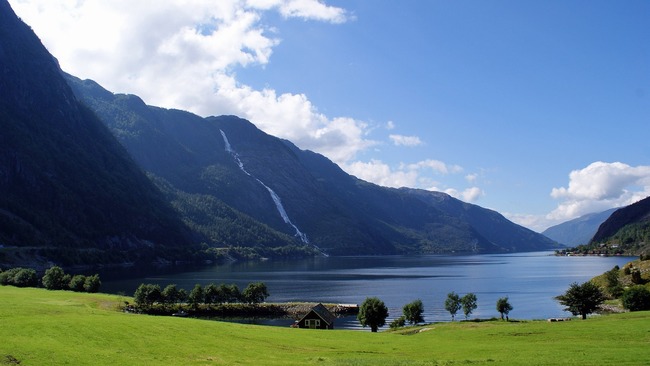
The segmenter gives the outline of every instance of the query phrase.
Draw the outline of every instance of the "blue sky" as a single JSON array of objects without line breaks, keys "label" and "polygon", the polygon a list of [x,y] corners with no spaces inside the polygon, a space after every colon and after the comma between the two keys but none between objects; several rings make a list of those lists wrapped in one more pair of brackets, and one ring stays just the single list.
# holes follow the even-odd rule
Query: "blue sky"
[{"label": "blue sky", "polygon": [[82,78],[94,79],[111,91],[138,94],[149,104],[190,110],[201,115],[238,114],[272,135],[290,139],[300,147],[323,153],[353,175],[385,186],[405,186],[444,191],[456,197],[498,211],[514,221],[538,231],[549,226],[591,212],[628,204],[650,195],[650,21],[650,1],[511,1],[265,0],[175,1],[85,0],[79,1],[9,0],[20,17],[31,25],[65,70]]}]

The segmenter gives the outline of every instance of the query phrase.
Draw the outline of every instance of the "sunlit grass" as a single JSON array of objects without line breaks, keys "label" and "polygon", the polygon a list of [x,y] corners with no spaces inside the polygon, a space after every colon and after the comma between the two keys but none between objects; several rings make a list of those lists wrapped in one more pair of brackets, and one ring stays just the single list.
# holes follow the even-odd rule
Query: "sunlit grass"
[{"label": "sunlit grass", "polygon": [[638,365],[650,360],[650,312],[629,313],[556,323],[540,321],[512,322],[491,321],[478,323],[464,322],[433,324],[401,331],[375,333],[344,330],[309,330],[247,325],[183,318],[148,316],[122,313],[115,309],[127,299],[118,296],[0,287],[0,365],[20,360],[20,365],[160,365],[390,365],[510,364],[517,365]]}]

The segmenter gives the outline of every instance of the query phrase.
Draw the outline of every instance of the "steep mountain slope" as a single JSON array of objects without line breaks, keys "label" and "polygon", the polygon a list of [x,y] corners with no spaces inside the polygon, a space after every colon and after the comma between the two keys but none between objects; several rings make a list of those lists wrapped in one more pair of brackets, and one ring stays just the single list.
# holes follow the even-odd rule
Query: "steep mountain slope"
[{"label": "steep mountain slope", "polygon": [[[365,182],[349,175],[323,156],[299,149],[291,143],[265,134],[249,122],[234,116],[201,118],[185,112],[146,106],[138,97],[110,93],[91,81],[68,77],[68,81],[76,92],[103,120],[142,167],[184,195],[199,195],[210,198],[267,225],[286,237],[292,235],[294,243],[308,243],[329,254],[339,255],[354,254],[429,253],[467,252],[475,253],[549,249],[555,245],[551,240],[514,224],[494,212],[461,202],[441,193],[402,189],[390,189]],[[188,214],[185,221],[194,222],[194,215]]]},{"label": "steep mountain slope", "polygon": [[190,231],[177,219],[175,213],[123,148],[92,111],[80,104],[64,79],[56,62],[29,27],[19,20],[6,0],[0,1],[0,153],[0,262],[26,262],[31,264],[52,260],[62,264],[111,263],[140,260],[180,259],[189,257],[196,248],[191,247]]},{"label": "steep mountain slope", "polygon": [[650,197],[647,198],[625,207],[617,210],[604,222],[601,225],[589,244],[594,245],[605,243],[617,245],[620,249],[630,254],[640,254],[638,253],[650,254]]},{"label": "steep mountain slope", "polygon": [[562,244],[570,246],[574,246],[588,243],[597,231],[599,227],[617,208],[613,208],[602,212],[587,214],[577,218],[551,227],[545,230],[542,234]]}]

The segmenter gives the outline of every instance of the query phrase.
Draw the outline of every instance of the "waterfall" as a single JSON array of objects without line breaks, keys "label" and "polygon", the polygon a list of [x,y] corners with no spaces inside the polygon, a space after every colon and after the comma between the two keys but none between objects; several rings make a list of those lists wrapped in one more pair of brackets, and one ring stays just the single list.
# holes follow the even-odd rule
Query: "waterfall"
[{"label": "waterfall", "polygon": [[221,129],[220,131],[223,138],[225,147],[225,151],[231,154],[239,167],[245,174],[253,178],[265,188],[266,188],[275,204],[277,210],[285,223],[292,227],[295,231],[295,236],[299,237],[303,243],[309,243],[309,241],[306,234],[300,231],[298,227],[294,224],[290,220],[288,215],[282,204],[280,197],[268,186],[259,179],[255,177],[248,172],[246,170],[243,163],[236,152],[232,148],[226,135]]}]

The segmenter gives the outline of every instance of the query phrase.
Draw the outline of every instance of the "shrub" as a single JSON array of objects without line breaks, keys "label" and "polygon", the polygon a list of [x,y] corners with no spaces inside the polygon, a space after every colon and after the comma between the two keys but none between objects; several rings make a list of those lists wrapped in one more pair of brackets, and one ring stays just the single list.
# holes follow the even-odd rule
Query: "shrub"
[{"label": "shrub", "polygon": [[43,286],[49,290],[60,290],[68,288],[69,283],[71,279],[70,275],[66,275],[62,268],[57,266],[53,266],[46,270],[42,280]]},{"label": "shrub", "polygon": [[404,326],[406,322],[406,320],[404,316],[403,315],[393,320],[389,325],[391,329],[396,329]]},{"label": "shrub", "polygon": [[625,290],[621,298],[624,308],[625,308],[631,311],[637,311],[650,310],[650,291],[643,286],[637,285]]},{"label": "shrub", "polygon": [[86,280],[86,276],[82,275],[74,275],[70,281],[68,286],[70,290],[77,292],[83,292],[84,290],[84,285]]}]

